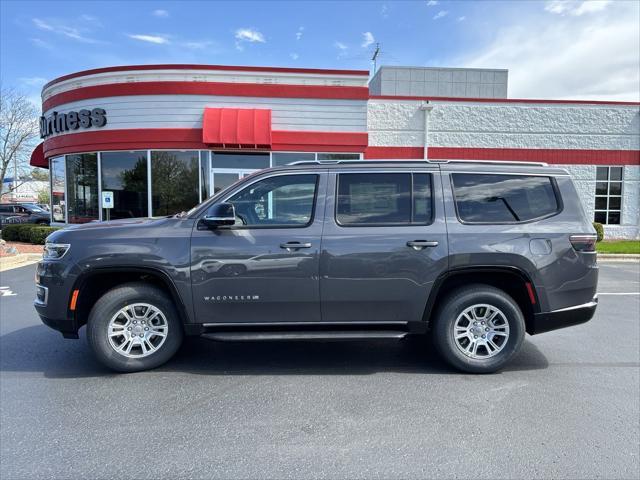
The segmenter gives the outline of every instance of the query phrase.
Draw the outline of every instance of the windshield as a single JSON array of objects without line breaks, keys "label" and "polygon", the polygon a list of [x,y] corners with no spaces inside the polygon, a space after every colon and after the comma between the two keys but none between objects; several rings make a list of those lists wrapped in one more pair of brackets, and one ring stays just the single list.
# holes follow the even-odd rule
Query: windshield
[{"label": "windshield", "polygon": [[43,212],[47,213],[44,210],[36,205],[32,204],[25,204],[23,206],[33,212],[37,212],[39,213]]}]

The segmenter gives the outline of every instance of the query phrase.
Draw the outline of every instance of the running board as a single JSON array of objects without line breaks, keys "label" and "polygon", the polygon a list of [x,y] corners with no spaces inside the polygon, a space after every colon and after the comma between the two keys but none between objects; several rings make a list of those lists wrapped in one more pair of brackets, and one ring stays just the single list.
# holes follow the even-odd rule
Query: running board
[{"label": "running board", "polygon": [[381,330],[365,330],[361,331],[354,330],[350,331],[261,331],[246,332],[229,331],[205,333],[201,335],[204,338],[217,341],[268,341],[291,340],[314,340],[333,341],[348,340],[371,339],[401,339],[408,335],[409,332],[392,330],[387,331]]}]

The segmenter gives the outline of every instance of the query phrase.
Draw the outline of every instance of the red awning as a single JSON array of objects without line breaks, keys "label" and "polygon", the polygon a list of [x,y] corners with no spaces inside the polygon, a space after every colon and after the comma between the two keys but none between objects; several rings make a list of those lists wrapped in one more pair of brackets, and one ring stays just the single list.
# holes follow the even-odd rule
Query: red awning
[{"label": "red awning", "polygon": [[205,108],[203,120],[203,143],[214,146],[219,146],[227,148],[270,148],[272,143],[271,116],[271,110],[264,109]]},{"label": "red awning", "polygon": [[34,167],[49,168],[48,163],[44,156],[43,145],[42,141],[34,150],[31,155],[30,161],[30,165]]}]

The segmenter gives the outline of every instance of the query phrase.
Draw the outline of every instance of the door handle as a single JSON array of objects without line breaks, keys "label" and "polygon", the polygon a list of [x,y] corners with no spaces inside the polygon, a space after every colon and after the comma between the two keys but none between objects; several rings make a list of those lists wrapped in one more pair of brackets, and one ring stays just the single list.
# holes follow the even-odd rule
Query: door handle
[{"label": "door handle", "polygon": [[290,251],[293,250],[301,249],[306,248],[311,248],[312,244],[311,243],[291,242],[286,242],[288,243],[284,243],[280,244],[280,248],[286,249]]},{"label": "door handle", "polygon": [[405,244],[409,247],[411,247],[416,250],[421,250],[427,247],[435,247],[439,246],[437,241],[415,240],[413,241],[409,241]]}]

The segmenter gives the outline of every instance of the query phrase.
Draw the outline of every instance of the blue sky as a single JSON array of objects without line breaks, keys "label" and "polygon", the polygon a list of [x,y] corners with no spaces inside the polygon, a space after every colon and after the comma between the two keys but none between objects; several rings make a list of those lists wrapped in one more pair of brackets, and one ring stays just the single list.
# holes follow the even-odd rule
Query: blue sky
[{"label": "blue sky", "polygon": [[470,1],[356,2],[192,2],[116,1],[38,2],[1,0],[0,62],[2,87],[17,87],[35,99],[44,83],[57,76],[84,69],[125,64],[166,63],[193,63],[371,69],[370,57],[377,41],[381,44],[380,64],[397,65],[490,67],[510,69],[509,96],[515,98],[568,98],[638,100],[640,85],[640,1],[589,1],[575,0],[474,2]]}]

